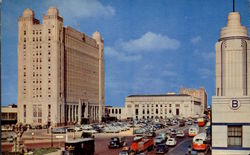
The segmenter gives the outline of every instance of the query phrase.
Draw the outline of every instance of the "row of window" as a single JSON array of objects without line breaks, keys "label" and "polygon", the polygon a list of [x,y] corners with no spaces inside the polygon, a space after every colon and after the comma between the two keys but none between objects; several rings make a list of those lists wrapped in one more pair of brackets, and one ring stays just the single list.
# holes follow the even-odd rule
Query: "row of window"
[{"label": "row of window", "polygon": [[[36,33],[36,35],[40,34],[41,36],[42,32],[41,30],[33,30],[33,35],[35,35]],[[51,29],[48,29],[48,33],[50,34],[51,33]],[[25,29],[24,31],[24,35],[28,34],[27,33]]]},{"label": "row of window", "polygon": [[109,109],[108,112],[109,110],[109,114],[121,114],[121,109],[111,109],[113,110]]}]

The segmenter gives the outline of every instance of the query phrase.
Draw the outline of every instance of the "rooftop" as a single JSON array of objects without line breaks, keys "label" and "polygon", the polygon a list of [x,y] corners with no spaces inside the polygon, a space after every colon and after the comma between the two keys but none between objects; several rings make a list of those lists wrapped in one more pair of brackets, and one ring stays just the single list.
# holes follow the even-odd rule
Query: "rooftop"
[{"label": "rooftop", "polygon": [[143,94],[139,95],[130,95],[126,97],[161,97],[176,96],[189,96],[191,95],[183,94]]}]

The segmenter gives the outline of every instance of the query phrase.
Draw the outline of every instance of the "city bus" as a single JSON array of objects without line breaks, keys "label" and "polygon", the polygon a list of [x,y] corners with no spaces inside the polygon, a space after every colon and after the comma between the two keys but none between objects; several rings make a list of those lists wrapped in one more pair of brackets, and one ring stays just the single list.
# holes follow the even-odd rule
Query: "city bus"
[{"label": "city bus", "polygon": [[199,127],[203,127],[205,125],[205,121],[204,118],[199,118],[197,119],[198,125]]},{"label": "city bus", "polygon": [[207,134],[205,133],[201,133],[197,135],[193,138],[192,146],[193,150],[200,151],[205,151],[207,148],[207,144],[208,146],[207,141]]},{"label": "city bus", "polygon": [[191,126],[188,131],[188,136],[193,137],[197,135],[199,131],[199,127],[197,126]]}]

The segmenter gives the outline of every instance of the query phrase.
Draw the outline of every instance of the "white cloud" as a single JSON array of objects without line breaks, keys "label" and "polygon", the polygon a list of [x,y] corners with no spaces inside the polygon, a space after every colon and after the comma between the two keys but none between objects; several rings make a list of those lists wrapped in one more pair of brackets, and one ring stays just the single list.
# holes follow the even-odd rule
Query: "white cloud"
[{"label": "white cloud", "polygon": [[109,17],[114,15],[115,13],[115,9],[112,7],[108,5],[104,5],[100,2],[97,0],[62,0],[58,2],[56,1],[48,1],[49,5],[56,5],[57,8],[58,6],[59,12],[63,17],[67,17],[70,16],[71,18],[78,17],[84,18],[89,17],[93,17],[104,16]]},{"label": "white cloud", "polygon": [[156,34],[152,32],[148,32],[146,33],[138,39],[127,41],[129,42],[123,42],[121,43],[121,47],[126,51],[131,51],[135,52],[140,51],[150,51],[152,52],[164,50],[174,50],[179,48],[180,44],[180,43],[178,40],[169,38],[168,36],[159,34]]},{"label": "white cloud", "polygon": [[197,37],[193,37],[191,40],[192,44],[196,44],[201,41],[201,37],[199,36],[195,36]]},{"label": "white cloud", "polygon": [[139,55],[132,55],[122,52],[117,52],[115,48],[111,47],[105,47],[105,52],[104,52],[106,56],[114,57],[121,61],[136,61],[141,59],[142,57]]},{"label": "white cloud", "polygon": [[206,68],[202,68],[198,69],[198,72],[202,79],[205,79],[211,76],[212,75],[212,71],[210,69]]}]

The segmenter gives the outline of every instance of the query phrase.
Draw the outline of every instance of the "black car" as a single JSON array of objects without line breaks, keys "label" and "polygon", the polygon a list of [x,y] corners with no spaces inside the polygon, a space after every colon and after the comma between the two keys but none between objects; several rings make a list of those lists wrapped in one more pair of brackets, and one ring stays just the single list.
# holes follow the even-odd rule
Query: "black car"
[{"label": "black car", "polygon": [[112,137],[108,146],[108,148],[118,148],[122,147],[126,145],[125,139],[124,138]]},{"label": "black car", "polygon": [[179,127],[181,127],[185,126],[185,121],[184,120],[180,120],[179,125]]},{"label": "black car", "polygon": [[166,154],[164,153],[168,152],[168,147],[164,144],[159,144],[156,146],[155,153],[158,154]]}]

